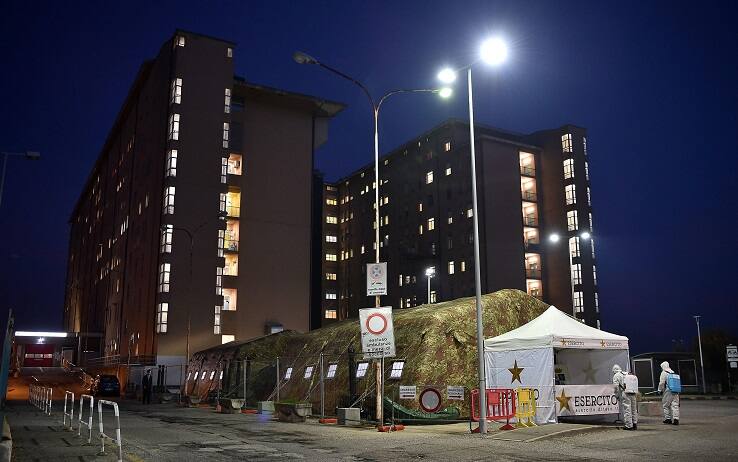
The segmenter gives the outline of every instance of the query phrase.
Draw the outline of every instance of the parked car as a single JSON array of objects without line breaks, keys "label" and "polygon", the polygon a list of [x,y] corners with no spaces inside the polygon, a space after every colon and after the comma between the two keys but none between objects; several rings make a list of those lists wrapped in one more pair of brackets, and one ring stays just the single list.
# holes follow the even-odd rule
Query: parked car
[{"label": "parked car", "polygon": [[120,387],[120,383],[117,377],[113,375],[98,375],[92,386],[92,390],[91,391],[94,396],[112,396],[119,397],[121,389]]}]

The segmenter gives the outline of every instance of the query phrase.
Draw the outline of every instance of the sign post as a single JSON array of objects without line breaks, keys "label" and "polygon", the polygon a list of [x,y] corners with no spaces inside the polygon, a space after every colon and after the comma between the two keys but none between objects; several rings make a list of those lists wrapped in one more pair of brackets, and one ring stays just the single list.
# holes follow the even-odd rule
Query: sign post
[{"label": "sign post", "polygon": [[386,261],[381,263],[373,263],[367,264],[367,285],[366,283],[367,291],[367,296],[378,296],[387,295],[387,265]]},{"label": "sign post", "polygon": [[365,359],[379,359],[376,364],[376,385],[377,389],[376,410],[378,425],[383,426],[383,399],[384,387],[383,374],[384,358],[395,356],[394,328],[391,307],[380,307],[376,308],[359,309],[359,317],[361,332],[361,344]]},{"label": "sign post", "polygon": [[726,357],[728,365],[727,371],[728,377],[728,386],[729,392],[732,392],[732,388],[731,375],[730,373],[731,369],[735,369],[738,368],[738,346],[732,345],[726,345]]}]

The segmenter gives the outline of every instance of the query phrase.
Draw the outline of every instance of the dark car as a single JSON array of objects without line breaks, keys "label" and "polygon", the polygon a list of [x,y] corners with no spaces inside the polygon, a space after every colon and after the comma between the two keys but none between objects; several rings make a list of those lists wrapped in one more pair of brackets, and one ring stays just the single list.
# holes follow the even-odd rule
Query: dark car
[{"label": "dark car", "polygon": [[120,396],[120,383],[117,377],[113,375],[101,375],[97,377],[92,389],[92,394],[96,396]]}]

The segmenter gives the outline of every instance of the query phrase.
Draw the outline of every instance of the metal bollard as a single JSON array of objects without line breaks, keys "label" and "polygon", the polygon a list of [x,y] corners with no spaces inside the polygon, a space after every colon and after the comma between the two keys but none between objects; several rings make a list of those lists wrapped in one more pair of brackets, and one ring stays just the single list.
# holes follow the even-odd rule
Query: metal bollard
[{"label": "metal bollard", "polygon": [[[118,445],[119,453],[118,462],[122,462],[122,442],[120,430],[120,424],[118,403],[106,400],[98,400],[99,429],[101,442],[101,448],[100,455],[105,455],[105,438],[109,438]],[[116,438],[112,438],[104,433],[103,419],[102,406],[103,404],[112,406],[116,420]]]},{"label": "metal bollard", "polygon": [[46,388],[47,393],[46,408],[46,414],[50,416],[51,414],[52,405],[52,401],[53,389],[49,387],[50,388]]},{"label": "metal bollard", "polygon": [[[65,428],[67,427],[66,422],[66,418],[69,417],[69,426],[68,428],[71,432],[73,429],[72,424],[73,426],[74,408],[74,393],[67,390],[65,393],[64,400],[63,421],[63,425]],[[67,397],[71,396],[70,410],[71,411],[67,412]]]},{"label": "metal bollard", "polygon": [[[82,394],[80,397],[79,404],[78,427],[78,436],[81,436],[81,429],[83,425],[87,426],[89,433],[88,437],[87,444],[91,444],[92,430],[93,419],[94,409],[93,405],[94,401],[94,396]],[[90,411],[87,424],[83,420],[84,401],[86,398],[89,399],[89,411]]]}]

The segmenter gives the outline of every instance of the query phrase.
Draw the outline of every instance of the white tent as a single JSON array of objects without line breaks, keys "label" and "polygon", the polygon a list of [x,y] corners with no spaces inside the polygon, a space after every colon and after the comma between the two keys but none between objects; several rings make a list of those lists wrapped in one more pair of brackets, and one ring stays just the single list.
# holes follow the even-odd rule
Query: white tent
[{"label": "white tent", "polygon": [[[575,400],[576,404],[583,403],[578,408],[562,406],[560,400],[580,393],[588,393],[587,398],[595,397],[595,393],[611,393],[611,367],[617,363],[627,370],[629,363],[628,338],[589,327],[551,305],[543,314],[522,326],[499,336],[484,340],[487,388],[508,388],[527,387],[536,389],[537,401],[537,418],[538,423],[555,422],[557,415],[599,415],[609,413],[613,408],[600,403],[611,403],[611,396],[596,398],[593,406],[588,400],[586,409],[583,401]],[[557,396],[557,386],[566,386],[563,398]]]}]

